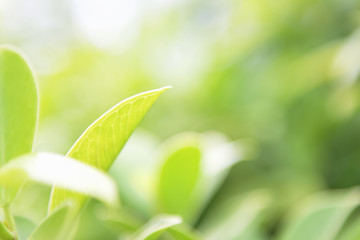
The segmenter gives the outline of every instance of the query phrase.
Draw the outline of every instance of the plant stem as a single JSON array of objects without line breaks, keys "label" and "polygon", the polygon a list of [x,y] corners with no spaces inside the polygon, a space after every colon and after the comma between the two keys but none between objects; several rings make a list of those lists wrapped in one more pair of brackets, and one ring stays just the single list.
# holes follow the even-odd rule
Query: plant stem
[{"label": "plant stem", "polygon": [[0,235],[2,238],[0,239],[9,240],[13,240],[17,239],[16,232],[16,228],[14,219],[12,213],[11,215],[10,207],[7,205],[2,208],[4,215],[4,221],[0,223]]},{"label": "plant stem", "polygon": [[8,225],[9,229],[14,232],[16,232],[16,227],[13,215],[11,213],[10,206],[8,205],[3,208],[5,220]]},{"label": "plant stem", "polygon": [[16,235],[12,232],[5,226],[6,224],[4,222],[0,221],[0,238],[3,240],[15,240],[17,239]]}]

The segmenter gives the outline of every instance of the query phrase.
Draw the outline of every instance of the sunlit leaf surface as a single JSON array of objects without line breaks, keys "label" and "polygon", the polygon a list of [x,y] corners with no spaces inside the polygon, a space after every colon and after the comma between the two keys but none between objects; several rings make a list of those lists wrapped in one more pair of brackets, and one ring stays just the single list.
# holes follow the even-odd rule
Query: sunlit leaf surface
[{"label": "sunlit leaf surface", "polygon": [[[38,106],[38,97],[36,85],[34,80],[34,76],[27,62],[17,49],[4,45],[0,47],[0,166],[6,164],[9,160],[22,154],[28,153],[32,151],[34,136],[37,122]],[[9,191],[4,189],[0,189],[0,205],[6,205],[12,201],[16,194],[16,190]]]},{"label": "sunlit leaf surface", "polygon": [[31,180],[45,184],[50,185],[56,184],[61,187],[85,194],[96,198],[108,204],[116,205],[118,201],[117,189],[114,181],[103,172],[93,167],[75,160],[55,154],[43,153],[25,155],[13,160],[0,169],[0,185],[10,188],[20,188],[25,181]]},{"label": "sunlit leaf surface", "polygon": [[[142,93],[129,98],[121,102],[104,114],[92,124],[90,126],[82,135],[72,147],[68,153],[67,156],[74,158],[103,170],[108,170],[118,155],[132,133],[158,97],[162,93],[170,87],[162,88]],[[85,200],[84,196],[71,192],[62,189],[58,186],[54,186],[51,196],[49,210],[51,211],[62,202],[68,198],[75,198],[81,207]]]}]

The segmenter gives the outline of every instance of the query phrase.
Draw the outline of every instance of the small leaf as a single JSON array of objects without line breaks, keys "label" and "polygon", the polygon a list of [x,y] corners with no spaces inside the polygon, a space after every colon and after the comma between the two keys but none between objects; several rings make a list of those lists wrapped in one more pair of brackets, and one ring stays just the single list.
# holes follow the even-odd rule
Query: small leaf
[{"label": "small leaf", "polygon": [[[88,129],[83,133],[70,150],[67,155],[82,162],[92,165],[101,170],[108,170],[118,155],[128,139],[137,126],[155,101],[165,90],[170,89],[168,87],[158,89],[142,93],[129,98],[121,102],[115,106],[90,125]],[[53,189],[50,200],[49,207],[50,212],[63,201],[69,198],[75,198],[80,207],[85,201],[85,197],[62,189],[58,186],[54,186]]]},{"label": "small leaf", "polygon": [[19,189],[25,181],[31,180],[45,184],[50,185],[56,184],[61,187],[92,196],[108,204],[115,205],[118,203],[117,187],[112,179],[106,174],[93,167],[75,160],[55,154],[47,153],[41,153],[37,154],[33,154],[25,155],[13,160],[0,169],[0,185],[9,188]]},{"label": "small leaf", "polygon": [[77,220],[75,225],[70,220],[74,219],[74,215],[75,211],[73,205],[65,203],[57,209],[50,215],[46,218],[44,220],[32,233],[28,239],[29,240],[50,240],[48,239],[57,240],[61,240],[65,239],[69,240],[73,238],[75,231],[77,227],[78,222]]},{"label": "small leaf", "polygon": [[[11,47],[2,45],[0,48],[0,166],[4,165],[13,158],[23,154],[30,153],[32,150],[38,115],[38,99],[37,88],[34,80],[34,76],[27,62],[19,51]],[[0,189],[0,205],[6,205],[10,203],[16,195],[17,191],[3,190]]]},{"label": "small leaf", "polygon": [[158,238],[166,229],[182,223],[182,221],[181,217],[173,215],[160,215],[152,219],[140,229],[140,231],[131,239],[138,240],[151,240],[158,239]]},{"label": "small leaf", "polygon": [[237,161],[241,159],[239,148],[236,143],[228,141],[223,135],[215,133],[201,134],[188,132],[179,134],[171,138],[167,141],[161,147],[164,163],[161,167],[157,187],[157,199],[159,210],[169,214],[176,214],[182,216],[185,221],[189,223],[195,223],[208,202],[215,193],[225,178],[231,166]]},{"label": "small leaf", "polygon": [[159,183],[158,196],[159,203],[162,211],[171,214],[184,214],[188,208],[187,208],[192,198],[193,193],[200,177],[200,167],[201,153],[198,147],[194,146],[186,146],[179,149],[172,154],[166,161],[161,170]]}]

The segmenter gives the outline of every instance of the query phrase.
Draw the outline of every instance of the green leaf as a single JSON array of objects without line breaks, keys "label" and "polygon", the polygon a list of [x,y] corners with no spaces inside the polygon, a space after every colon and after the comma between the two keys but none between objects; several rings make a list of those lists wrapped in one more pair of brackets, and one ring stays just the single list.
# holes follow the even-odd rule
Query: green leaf
[{"label": "green leaf", "polygon": [[168,233],[174,238],[172,239],[181,240],[202,240],[203,238],[196,232],[188,226],[184,224],[176,226],[168,229]]},{"label": "green leaf", "polygon": [[16,216],[14,217],[15,221],[16,229],[18,239],[28,239],[32,232],[36,229],[37,225],[32,221],[29,219],[25,217]]},{"label": "green leaf", "polygon": [[345,222],[349,216],[359,204],[359,193],[358,189],[352,189],[351,191],[347,190],[327,192],[319,193],[310,197],[298,205],[298,208],[293,213],[289,215],[285,222],[284,230],[281,235],[281,240],[300,240],[304,239],[311,240],[328,240],[335,239],[341,230]]},{"label": "green leaf", "polygon": [[[148,111],[157,98],[166,90],[170,88],[168,87],[162,88],[142,93],[129,98],[121,102],[109,110],[93,123],[89,127],[80,137],[72,147],[66,156],[68,156],[106,171],[108,170],[117,157],[121,150],[132,133]],[[79,206],[83,205],[86,199],[85,197],[62,189],[58,186],[54,186],[51,196],[49,206],[49,210],[50,212],[63,201],[69,198],[74,198],[78,202]]]},{"label": "green leaf", "polygon": [[161,170],[158,191],[158,198],[161,210],[170,214],[185,214],[189,203],[190,203],[201,173],[200,171],[201,153],[199,147],[193,146],[186,146],[179,149],[173,153],[165,162]]},{"label": "green leaf", "polygon": [[[34,80],[34,76],[29,65],[22,55],[19,50],[4,45],[0,47],[0,166],[4,165],[13,158],[23,154],[30,153],[32,150],[38,115],[38,99],[37,88]],[[0,205],[4,206],[10,203],[16,195],[17,191],[0,189]]]},{"label": "green leaf", "polygon": [[207,213],[207,216],[199,227],[200,231],[205,235],[207,240],[215,240],[219,239],[226,240],[231,240],[235,239],[240,240],[257,239],[266,239],[260,231],[260,223],[263,219],[264,211],[269,204],[270,200],[270,194],[265,190],[256,190],[256,191],[247,193],[245,196],[234,197],[220,204],[212,211]]},{"label": "green leaf", "polygon": [[47,153],[41,153],[37,154],[29,154],[16,158],[0,169],[0,185],[4,187],[17,189],[21,187],[25,181],[31,180],[45,184],[50,185],[56,184],[61,187],[85,194],[96,198],[110,205],[116,205],[118,201],[117,187],[113,180],[105,173],[93,167],[70,158],[55,154]]},{"label": "green leaf", "polygon": [[356,240],[360,239],[360,227],[359,229],[360,223],[360,219],[358,215],[355,217],[357,217],[356,219],[352,219],[349,224],[346,224],[340,233],[338,238],[335,239],[337,240]]},{"label": "green leaf", "polygon": [[53,213],[46,218],[44,220],[32,233],[28,239],[29,240],[46,240],[50,239],[55,240],[61,240],[65,239],[69,240],[73,238],[77,227],[78,221],[76,221],[74,225],[72,221],[71,221],[74,217],[75,212],[74,208],[75,207],[68,203],[64,203],[55,210],[54,209]]},{"label": "green leaf", "polygon": [[215,133],[199,134],[191,133],[182,133],[175,136],[170,139],[161,146],[164,163],[161,167],[157,187],[157,199],[159,210],[169,214],[176,214],[182,216],[185,221],[189,223],[195,223],[208,202],[226,177],[229,169],[235,162],[242,158],[238,151],[238,146],[233,142],[229,142],[223,135]]},{"label": "green leaf", "polygon": [[173,215],[160,215],[152,219],[140,229],[138,233],[132,238],[130,239],[139,240],[153,240],[158,239],[158,238],[166,229],[182,223],[182,221],[181,217]]},{"label": "green leaf", "polygon": [[127,235],[135,233],[138,228],[142,226],[143,222],[143,219],[140,219],[139,216],[138,216],[131,212],[123,208],[119,209],[112,209],[109,208],[105,209],[101,209],[101,211],[98,211],[98,218],[111,230],[115,233],[118,234],[127,234]]}]

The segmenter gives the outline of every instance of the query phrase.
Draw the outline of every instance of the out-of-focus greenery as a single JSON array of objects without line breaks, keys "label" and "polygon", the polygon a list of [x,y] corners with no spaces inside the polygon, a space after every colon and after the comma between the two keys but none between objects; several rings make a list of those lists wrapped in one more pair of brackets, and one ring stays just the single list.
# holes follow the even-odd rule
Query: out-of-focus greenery
[{"label": "out-of-focus greenery", "polygon": [[[154,106],[110,170],[113,177],[117,180],[124,207],[121,213],[109,213],[96,202],[91,202],[81,218],[77,239],[116,239],[120,228],[133,232],[158,213],[180,214],[188,225],[194,226],[204,238],[223,239],[359,239],[358,194],[356,188],[360,183],[360,98],[360,2],[356,0],[172,0],[167,1],[155,0],[139,1],[91,0],[46,1],[42,0],[1,0],[0,5],[0,42],[18,45],[29,55],[37,72],[40,95],[40,122],[35,147],[37,151],[51,151],[64,154],[91,122],[119,101],[138,92],[170,84],[174,88]],[[25,213],[27,218],[38,223],[45,211],[38,203],[49,197],[49,189],[33,187],[39,193],[37,197],[32,195],[30,190],[21,192],[13,211]],[[161,204],[169,186],[158,185],[159,179],[178,178],[178,190],[167,196],[168,205]],[[197,161],[210,163],[209,172],[200,169]],[[133,225],[121,224],[121,219],[133,219]],[[179,177],[173,174],[166,175],[166,171],[176,171]],[[189,178],[198,181],[196,186],[191,185]],[[24,227],[33,225],[20,219]],[[210,151],[221,145],[223,149]],[[190,131],[201,134],[183,133]]]}]

